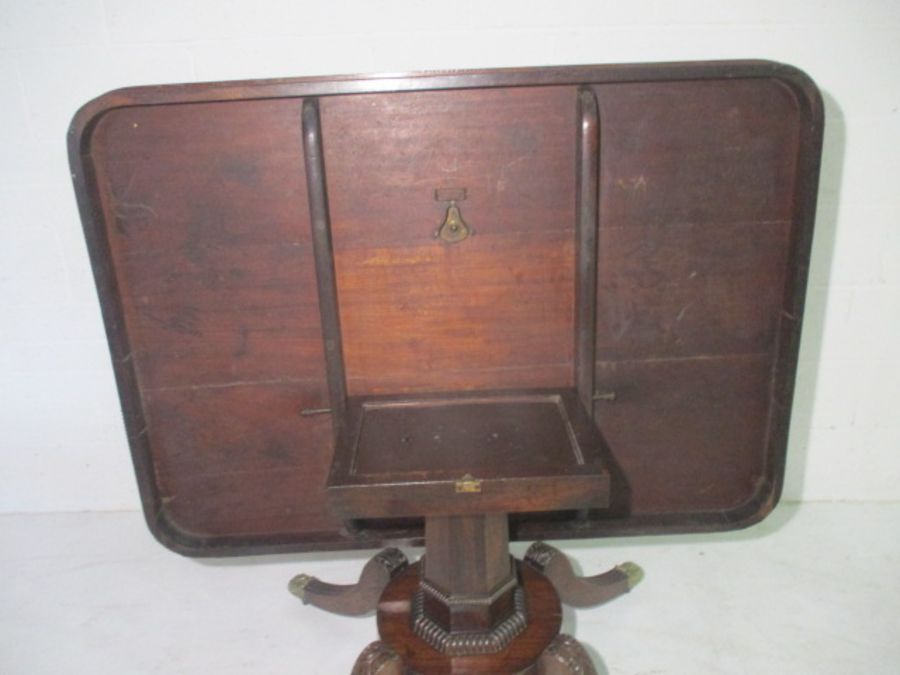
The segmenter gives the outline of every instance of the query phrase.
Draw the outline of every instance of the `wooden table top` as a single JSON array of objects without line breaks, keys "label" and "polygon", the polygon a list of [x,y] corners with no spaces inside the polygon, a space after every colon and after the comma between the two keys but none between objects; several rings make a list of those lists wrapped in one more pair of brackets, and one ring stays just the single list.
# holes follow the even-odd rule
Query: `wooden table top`
[{"label": "wooden table top", "polygon": [[[594,417],[605,441],[610,506],[579,515],[569,511],[515,516],[512,535],[523,539],[704,531],[741,527],[764,517],[776,503],[782,483],[816,196],[823,116],[819,93],[807,75],[780,63],[747,61],[569,67],[298,79],[135,88],[111,92],[85,105],[73,119],[69,140],[70,163],[104,315],[131,449],[149,526],[165,545],[194,556],[369,547],[421,537],[420,521],[373,518],[347,525],[329,506],[327,483],[335,446],[331,415],[311,413],[330,406],[316,279],[301,122],[304,101],[317,99],[349,397],[491,391],[573,388],[576,245],[579,96],[596,100],[599,128]],[[445,217],[450,192],[472,235],[453,244],[434,236]],[[365,447],[383,447],[382,439],[367,437]]]}]

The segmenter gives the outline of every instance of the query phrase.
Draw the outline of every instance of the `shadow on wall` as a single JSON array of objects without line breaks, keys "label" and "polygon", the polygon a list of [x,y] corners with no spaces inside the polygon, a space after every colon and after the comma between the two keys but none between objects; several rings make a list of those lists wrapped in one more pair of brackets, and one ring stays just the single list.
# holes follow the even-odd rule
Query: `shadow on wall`
[{"label": "shadow on wall", "polygon": [[816,279],[816,284],[808,287],[805,307],[796,387],[794,397],[791,428],[789,438],[783,499],[796,502],[802,498],[809,450],[809,443],[823,341],[829,288],[827,282],[831,274],[838,223],[838,217],[845,152],[846,135],[845,118],[836,100],[823,90],[825,118],[823,149],[814,235],[810,265],[810,279]]}]

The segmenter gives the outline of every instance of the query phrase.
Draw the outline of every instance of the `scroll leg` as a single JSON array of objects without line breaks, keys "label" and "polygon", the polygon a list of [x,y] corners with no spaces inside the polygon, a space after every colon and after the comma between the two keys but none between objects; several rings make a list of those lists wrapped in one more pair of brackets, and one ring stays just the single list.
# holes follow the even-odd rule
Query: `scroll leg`
[{"label": "scroll leg", "polygon": [[289,582],[289,590],[306,604],[311,604],[321,609],[334,613],[349,616],[359,616],[375,610],[378,601],[385,587],[396,574],[407,566],[408,562],[403,553],[394,548],[388,548],[375,555],[364,567],[357,583],[349,585],[336,585],[323,582],[316,578],[302,574],[295,577]]},{"label": "scroll leg", "polygon": [[537,663],[537,675],[597,675],[595,668],[584,648],[573,637],[563,634],[557,636],[544,652]]},{"label": "scroll leg", "polygon": [[566,555],[557,549],[542,542],[535,542],[526,553],[524,561],[539,571],[550,580],[564,604],[574,607],[592,607],[609,601],[631,590],[643,577],[643,571],[636,563],[626,562],[604,573],[590,577],[580,577],[576,576]]},{"label": "scroll leg", "polygon": [[377,641],[367,646],[359,656],[350,675],[404,675],[402,659],[383,642]]}]

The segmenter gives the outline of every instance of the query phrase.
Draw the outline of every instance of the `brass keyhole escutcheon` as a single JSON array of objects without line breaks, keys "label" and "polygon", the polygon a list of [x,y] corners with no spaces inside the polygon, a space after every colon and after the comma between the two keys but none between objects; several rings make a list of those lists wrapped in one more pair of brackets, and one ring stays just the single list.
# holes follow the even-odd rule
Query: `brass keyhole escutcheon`
[{"label": "brass keyhole escutcheon", "polygon": [[448,243],[457,243],[467,238],[471,233],[470,229],[463,219],[459,209],[454,200],[449,205],[443,222],[437,231],[436,237]]}]

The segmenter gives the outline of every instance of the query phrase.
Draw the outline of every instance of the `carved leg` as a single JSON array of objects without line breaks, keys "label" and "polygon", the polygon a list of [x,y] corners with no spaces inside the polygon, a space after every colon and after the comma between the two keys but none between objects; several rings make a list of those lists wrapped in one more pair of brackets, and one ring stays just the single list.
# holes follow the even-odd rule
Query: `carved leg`
[{"label": "carved leg", "polygon": [[321,609],[334,613],[349,616],[358,616],[374,611],[384,589],[392,578],[408,564],[407,558],[398,549],[388,548],[373,557],[363,568],[358,583],[349,585],[338,585],[326,583],[304,574],[294,577],[289,584],[289,590],[306,604],[311,604]]},{"label": "carved leg", "polygon": [[584,649],[575,639],[568,635],[561,634],[557,636],[544,652],[537,664],[537,675],[598,675],[588,655]]},{"label": "carved leg", "polygon": [[631,562],[624,563],[607,572],[591,577],[580,577],[576,576],[566,555],[557,549],[542,542],[535,542],[527,551],[525,561],[540,572],[551,581],[563,603],[573,607],[591,607],[607,602],[631,590],[643,577],[643,571],[639,566]]},{"label": "carved leg", "polygon": [[398,655],[394,652],[383,642],[377,641],[367,646],[359,656],[350,675],[403,675],[404,671],[402,661]]}]

